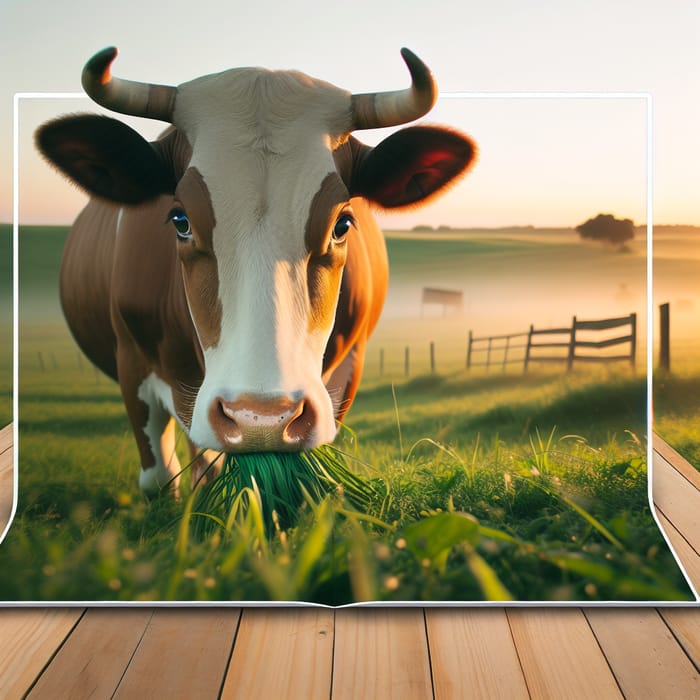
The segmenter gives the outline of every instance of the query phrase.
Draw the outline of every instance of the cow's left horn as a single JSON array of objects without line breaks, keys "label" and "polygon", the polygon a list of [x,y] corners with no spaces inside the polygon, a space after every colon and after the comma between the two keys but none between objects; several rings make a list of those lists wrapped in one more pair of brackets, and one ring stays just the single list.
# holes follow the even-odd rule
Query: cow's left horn
[{"label": "cow's left horn", "polygon": [[118,52],[114,46],[104,49],[93,56],[84,67],[82,75],[82,85],[88,95],[100,105],[120,113],[171,122],[177,89],[170,86],[142,83],[113,77],[110,72],[110,66],[116,57]]},{"label": "cow's left horn", "polygon": [[415,120],[426,114],[433,106],[437,98],[437,85],[428,67],[410,50],[402,47],[401,54],[411,74],[412,84],[408,89],[390,92],[369,93],[352,95],[353,129],[368,129],[400,125]]}]

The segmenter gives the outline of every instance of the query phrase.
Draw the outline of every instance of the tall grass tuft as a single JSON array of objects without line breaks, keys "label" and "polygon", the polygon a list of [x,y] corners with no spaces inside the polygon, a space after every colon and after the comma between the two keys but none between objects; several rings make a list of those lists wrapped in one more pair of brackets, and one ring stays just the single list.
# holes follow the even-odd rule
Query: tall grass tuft
[{"label": "tall grass tuft", "polygon": [[221,474],[207,486],[201,489],[193,513],[206,523],[226,522],[239,495],[246,491],[254,493],[259,503],[267,531],[271,534],[274,528],[288,529],[296,523],[300,509],[306,501],[319,503],[331,493],[345,498],[354,507],[364,513],[378,493],[377,485],[353,472],[347,467],[345,454],[332,445],[324,445],[305,452],[291,453],[275,452],[225,455]]}]

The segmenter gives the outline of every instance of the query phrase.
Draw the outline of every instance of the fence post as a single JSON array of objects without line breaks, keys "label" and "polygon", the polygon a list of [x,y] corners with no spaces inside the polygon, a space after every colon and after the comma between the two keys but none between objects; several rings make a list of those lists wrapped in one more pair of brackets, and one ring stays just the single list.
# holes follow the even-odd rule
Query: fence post
[{"label": "fence post", "polygon": [[384,376],[384,349],[380,347],[379,356],[379,370],[380,376]]},{"label": "fence post", "polygon": [[630,361],[631,365],[634,370],[636,363],[636,357],[637,325],[636,321],[637,317],[636,311],[630,314],[631,332],[631,338]]},{"label": "fence post", "polygon": [[434,341],[430,341],[430,363],[431,373],[435,373],[435,345]]},{"label": "fence post", "polygon": [[487,356],[486,365],[487,373],[490,368],[491,353],[492,345],[492,337],[488,337]]},{"label": "fence post", "polygon": [[409,375],[409,348],[407,345],[405,348],[405,376],[408,377]]},{"label": "fence post", "polygon": [[573,315],[572,323],[570,341],[568,357],[567,368],[567,372],[572,370],[575,354],[576,336],[576,325],[577,317]]},{"label": "fence post", "polygon": [[506,369],[508,353],[510,340],[510,336],[506,336],[505,343],[504,351],[504,355],[502,367],[502,371],[504,371],[504,373]]},{"label": "fence post", "polygon": [[469,330],[468,337],[468,346],[467,350],[466,367],[468,371],[471,367],[471,359],[472,351],[473,335],[472,330]]},{"label": "fence post", "polygon": [[670,371],[670,303],[665,303],[660,305],[660,335],[659,368],[665,371]]},{"label": "fence post", "polygon": [[532,342],[532,338],[534,331],[534,326],[532,323],[530,326],[526,348],[523,372],[526,373],[528,369],[528,367]]}]

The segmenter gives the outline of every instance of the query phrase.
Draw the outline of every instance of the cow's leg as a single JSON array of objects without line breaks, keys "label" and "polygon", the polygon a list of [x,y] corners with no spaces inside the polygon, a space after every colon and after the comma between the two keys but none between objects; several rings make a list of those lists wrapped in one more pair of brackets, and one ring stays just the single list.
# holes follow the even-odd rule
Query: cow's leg
[{"label": "cow's leg", "polygon": [[176,453],[176,421],[158,402],[152,402],[148,407],[148,419],[146,424],[140,432],[135,430],[135,435],[142,457],[142,467],[139,479],[139,486],[144,495],[152,497],[164,492],[170,493],[175,496],[179,496],[179,480],[182,469]]},{"label": "cow's leg", "polygon": [[121,362],[124,358],[118,356],[119,373],[121,390],[139,453],[141,464],[139,483],[142,493],[148,497],[152,497],[164,492],[179,496],[179,477],[182,468],[176,454],[175,423],[167,407],[170,389],[153,374],[139,377],[134,371],[134,365]]},{"label": "cow's leg", "polygon": [[224,457],[224,453],[209,449],[202,450],[188,440],[190,448],[191,464],[191,484],[192,490],[198,486],[209,483],[215,479],[220,473],[223,465]]},{"label": "cow's leg", "polygon": [[[159,490],[165,488],[173,492],[177,497],[178,493],[180,474],[182,470],[176,451],[177,442],[176,433],[177,421],[166,412],[165,417],[167,421],[164,429],[160,437],[160,446],[161,466],[158,479]],[[142,469],[140,484],[145,474]]]}]

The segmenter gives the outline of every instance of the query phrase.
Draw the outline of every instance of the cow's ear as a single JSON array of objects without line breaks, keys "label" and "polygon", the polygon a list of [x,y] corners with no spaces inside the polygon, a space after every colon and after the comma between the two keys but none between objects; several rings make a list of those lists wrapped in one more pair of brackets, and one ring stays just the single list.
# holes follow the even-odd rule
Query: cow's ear
[{"label": "cow's ear", "polygon": [[105,116],[86,114],[59,118],[40,127],[36,133],[36,145],[46,158],[73,181],[89,193],[122,204],[138,204],[156,197],[161,194],[174,192],[175,183],[172,171],[152,146],[135,131],[122,122]]},{"label": "cow's ear", "polygon": [[468,169],[475,159],[476,147],[469,138],[455,131],[440,127],[415,126],[403,129],[389,136],[367,154],[354,172],[350,188],[353,195],[363,196],[384,208],[398,208],[420,203],[440,192]]}]

